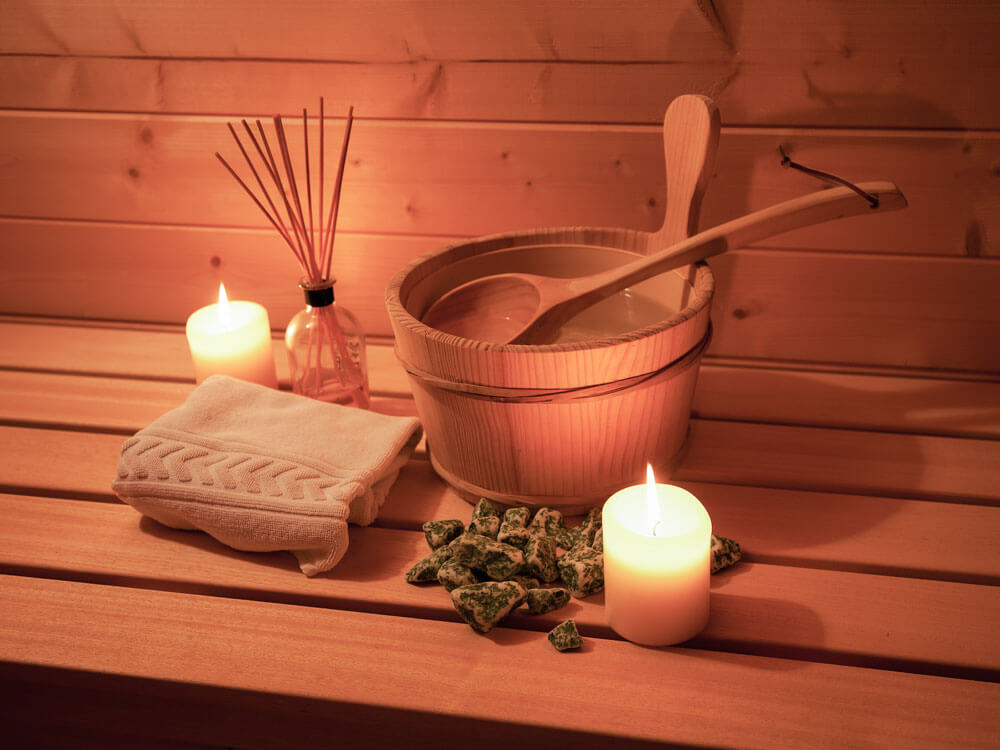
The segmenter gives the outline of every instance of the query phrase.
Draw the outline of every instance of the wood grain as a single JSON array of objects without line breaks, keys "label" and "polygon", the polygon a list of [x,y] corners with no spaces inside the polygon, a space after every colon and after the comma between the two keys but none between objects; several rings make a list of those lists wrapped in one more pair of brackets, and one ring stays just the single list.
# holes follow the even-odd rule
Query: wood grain
[{"label": "wood grain", "polygon": [[[545,725],[559,732],[592,732],[631,739],[791,748],[820,735],[855,745],[876,733],[880,741],[896,739],[912,746],[958,742],[965,746],[989,745],[999,728],[993,706],[1000,692],[996,685],[937,677],[681,649],[650,650],[615,641],[591,637],[584,661],[556,653],[539,634],[500,628],[486,639],[460,624],[88,584],[4,576],[0,581],[7,606],[0,615],[0,661],[24,663],[17,674],[52,680],[53,670],[137,677],[145,690],[172,682],[186,682],[216,701],[223,716],[234,709],[226,689],[275,693],[290,711],[309,699],[323,703],[327,721],[346,719],[337,729],[340,739],[362,733],[349,717],[375,702],[391,717],[396,731],[424,729],[434,717],[463,718],[484,732],[498,726],[502,739],[533,736],[528,727]],[[504,687],[511,674],[542,689],[513,693]],[[425,689],[428,665],[450,665],[436,674],[437,691]],[[581,701],[601,706],[601,711],[574,711]],[[116,680],[96,676],[90,684],[113,687]],[[558,688],[568,682],[578,686],[570,697]],[[250,713],[243,733],[257,729]],[[598,686],[591,679],[595,673],[605,675]]]},{"label": "wood grain", "polygon": [[[993,439],[1000,438],[1000,404],[999,385],[986,381],[815,371],[789,368],[718,364],[710,360],[701,365],[693,406],[694,416],[707,419],[759,422]],[[91,338],[87,354],[102,361],[91,366],[78,360],[77,368],[96,372],[103,367],[106,375],[85,375],[0,368],[0,421],[22,425],[84,427],[97,431],[136,431],[184,399],[194,383],[135,379],[133,362],[123,356],[117,363],[103,360],[102,337]],[[370,381],[376,393],[372,408],[383,413],[414,415],[415,411],[406,378],[388,345],[369,345]],[[5,366],[27,367],[32,362],[44,369],[47,358],[36,356],[51,351],[50,329],[15,329],[0,323],[11,344]],[[143,357],[145,363],[160,362],[155,352]],[[282,352],[278,349],[275,360],[283,370]],[[18,360],[19,346],[32,346]],[[115,336],[111,329],[104,329],[105,336]],[[51,369],[66,370],[49,361]]]},{"label": "wood grain", "polygon": [[[470,735],[483,747],[651,747],[665,744],[738,747],[997,746],[1000,655],[992,631],[999,613],[1000,321],[994,311],[1000,271],[1000,104],[994,95],[1000,18],[994,3],[935,0],[760,2],[517,0],[503,3],[250,1],[12,0],[0,4],[0,268],[0,538],[0,717],[8,743],[29,746],[428,746]],[[911,209],[791,232],[716,260],[715,342],[701,369],[687,454],[674,478],[704,501],[717,532],[742,542],[745,561],[713,579],[710,629],[682,649],[638,649],[607,631],[599,597],[569,604],[588,641],[580,654],[556,654],[542,635],[560,617],[516,615],[484,638],[457,621],[441,589],[406,585],[399,574],[424,552],[419,525],[428,518],[468,517],[470,506],[435,475],[423,449],[400,473],[376,527],[352,529],[348,557],[326,577],[305,579],[289,555],[234,553],[202,534],[165,530],[116,502],[108,487],[123,438],[181,401],[194,385],[180,324],[225,281],[235,296],[265,303],[277,335],[300,305],[293,259],[212,157],[232,147],[224,123],[241,116],[296,115],[324,94],[330,114],[357,107],[335,263],[339,298],[375,336],[369,348],[376,411],[413,414],[410,385],[394,356],[383,299],[388,278],[411,258],[471,236],[535,227],[584,225],[654,231],[664,217],[663,109],[682,92],[715,98],[725,126],[702,213],[703,228],[818,189],[814,179],[779,166],[778,145],[797,161],[856,181],[893,180],[910,199]],[[276,360],[283,377],[288,367],[276,337]]]},{"label": "wood grain", "polygon": [[[742,486],[678,480],[674,481],[700,498],[713,519],[713,527],[717,533],[738,539],[748,560],[778,564],[996,585],[1000,571],[996,561],[997,509],[991,506],[906,500],[886,497]],[[429,519],[465,518],[470,506],[436,476],[427,461],[413,461],[403,470],[381,513],[377,524],[387,528],[418,530]]]},{"label": "wood grain", "polygon": [[[998,442],[990,440],[762,424],[696,419],[677,478],[786,488],[996,503]],[[10,346],[3,348],[0,366],[40,369],[63,373],[73,361],[79,372],[149,377],[174,372],[178,381],[190,383],[186,350],[181,335],[168,330],[94,328],[68,325],[57,326],[5,323],[2,329]],[[120,392],[114,381],[96,387],[91,379],[62,381],[89,389],[92,398],[112,403],[107,420],[93,413],[93,405],[85,401],[74,408],[72,395],[56,398],[33,418],[27,402],[45,403],[44,380],[35,383],[23,376],[6,375],[8,403],[0,417],[15,424],[34,420],[57,425],[91,425],[100,430],[131,430],[143,426],[151,415],[182,396],[183,389],[167,390],[167,399],[155,389],[125,384]],[[44,473],[45,443],[53,439],[53,447],[73,468],[59,473],[59,481],[90,474],[81,484],[61,486],[61,491],[103,495],[118,452],[117,438],[112,435],[82,436],[63,430],[44,430],[10,427],[9,449],[24,459],[9,463],[3,483],[9,486],[31,486],[33,467]],[[374,390],[387,398],[387,413],[412,413],[408,402],[394,400],[408,392],[390,348],[371,347]],[[993,384],[984,384],[977,393],[995,396]],[[108,442],[104,447],[87,448],[90,439]],[[104,451],[104,461],[93,462],[93,451]],[[67,404],[67,417],[59,417],[58,404]],[[988,403],[975,412],[990,418]],[[153,352],[151,356],[136,357],[136,352]]]},{"label": "wood grain", "polygon": [[[704,481],[822,492],[889,496],[996,505],[1000,500],[997,493],[998,442],[994,441],[906,435],[800,427],[692,420],[691,433],[680,464],[671,478],[676,481]],[[123,435],[80,432],[74,430],[0,426],[0,443],[9,457],[0,469],[0,486],[107,499]]]},{"label": "wood grain", "polygon": [[[278,112],[292,117],[322,92],[332,113],[344,111],[353,103],[365,117],[526,122],[656,123],[662,116],[665,103],[684,93],[711,95],[723,108],[726,125],[738,126],[861,127],[955,129],[994,129],[1000,114],[993,99],[973,94],[988,89],[997,73],[993,58],[953,56],[942,66],[930,49],[913,49],[901,69],[886,50],[882,59],[844,59],[838,51],[820,52],[823,61],[771,60],[751,64],[746,60],[641,62],[559,61],[471,61],[422,59],[403,62],[318,62],[247,59],[130,58],[20,55],[0,58],[0,103],[4,108],[54,110],[263,116]],[[873,63],[882,70],[883,93],[872,93]],[[965,82],[960,88],[952,84],[957,76]],[[788,54],[797,57],[808,52],[804,50]]]},{"label": "wood grain", "polygon": [[[0,570],[44,577],[203,594],[461,622],[443,588],[435,585],[406,584],[404,572],[430,552],[422,533],[378,528],[351,528],[349,551],[335,569],[314,580],[303,577],[288,553],[249,554],[236,552],[199,533],[173,530],[141,517],[125,505],[95,505],[69,501],[0,495]],[[712,615],[707,629],[690,646],[834,663],[901,668],[925,673],[995,680],[1000,678],[1000,649],[992,635],[992,622],[1000,613],[1000,596],[996,588],[812,569],[744,563],[713,578]],[[539,616],[516,612],[504,620],[504,626],[546,632],[569,616],[590,633],[605,638],[619,638],[605,623],[602,595],[576,600],[557,612]],[[961,637],[941,644],[927,640],[927,631],[961,633]],[[934,613],[931,621],[907,616],[915,607]],[[466,508],[461,519],[468,523],[472,508]]]},{"label": "wood grain", "polygon": [[[987,438],[1000,438],[1000,385],[988,374],[977,379],[964,374],[856,368],[844,371],[810,369],[799,363],[768,363],[708,357],[702,362],[694,402],[695,415],[703,418]],[[0,318],[0,336],[6,344],[0,351],[0,382],[0,420],[39,421],[51,424],[86,424],[98,429],[116,427],[141,428],[159,406],[159,388],[180,398],[189,386],[164,384],[162,380],[124,384],[121,379],[169,377],[189,381],[193,378],[183,346],[148,332],[169,334],[179,340],[182,335],[177,327],[139,326],[76,327],[63,321]],[[368,347],[371,386],[379,398],[411,398],[408,380],[389,345],[376,343]],[[275,352],[280,377],[287,382],[287,363],[279,347]],[[110,378],[66,374],[74,370]]]},{"label": "wood grain", "polygon": [[710,357],[704,361],[700,371],[693,409],[696,415],[703,418],[826,426],[844,428],[989,438],[1000,439],[1000,385],[988,374],[982,380],[930,375],[907,377],[900,370],[879,372],[822,370],[782,363],[745,362]]},{"label": "wood grain", "polygon": [[847,430],[693,420],[689,440],[676,477],[683,480],[725,482],[776,488],[788,488],[933,499],[954,502],[978,502],[994,505],[1000,503],[1000,443],[992,440],[954,439],[933,436],[889,434]]},{"label": "wood grain", "polygon": [[[70,320],[40,322],[32,319],[9,319],[0,322],[5,345],[0,351],[0,368],[18,370],[80,375],[109,375],[118,377],[194,384],[194,375],[186,339],[180,326],[172,325],[93,323],[78,325]],[[404,371],[399,366],[390,345],[373,343],[367,352],[372,390],[379,396],[408,396],[409,390]],[[283,341],[277,335],[272,343],[280,384],[289,385],[288,364]],[[38,386],[30,386],[31,376],[23,376],[10,383],[13,389],[38,391]],[[90,387],[104,390],[111,399],[116,383],[83,383],[79,386],[86,392]],[[157,386],[151,383],[145,392],[153,394]],[[123,409],[128,405],[128,400],[122,402]]]},{"label": "wood grain", "polygon": [[82,8],[70,4],[22,1],[5,5],[0,26],[0,47],[19,56],[0,60],[0,100],[3,106],[231,113],[257,106],[259,112],[292,114],[323,90],[338,111],[353,102],[366,116],[645,122],[658,122],[665,102],[682,93],[701,93],[719,100],[728,123],[867,127],[994,128],[1000,113],[993,98],[975,93],[990,90],[998,68],[991,44],[999,29],[989,3],[891,2],[858,9],[833,0],[788,6],[775,0],[737,5],[695,6],[680,0],[653,2],[642,0],[580,8],[566,0],[489,4],[490,24],[482,23],[480,11],[450,2],[422,3],[420,11],[400,12],[392,2],[341,4],[335,9],[299,1],[285,4],[280,18],[269,5],[231,14],[232,3],[201,3],[196,24],[183,4],[90,3],[84,24]]},{"label": "wood grain", "polygon": [[[756,250],[732,251],[709,261],[718,283],[713,305],[715,339],[708,355],[751,357],[768,360],[810,360],[843,365],[891,365],[901,368],[980,370],[995,377],[1000,367],[994,340],[1000,340],[1000,320],[990,299],[1000,282],[1000,264],[995,260]],[[183,323],[192,311],[213,301],[220,280],[235,298],[251,298],[267,307],[273,328],[281,331],[302,303],[292,254],[264,230],[220,230],[64,222],[0,220],[0,311],[27,314]],[[388,335],[391,328],[383,299],[392,274],[413,258],[457,241],[453,238],[344,234],[338,238],[335,264],[338,300],[358,315],[368,334]],[[93,284],[109,284],[114,293],[91,295]]]},{"label": "wood grain", "polygon": [[[658,126],[418,122],[362,119],[355,121],[338,225],[343,231],[443,235],[478,235],[536,227],[603,226],[653,230],[662,223],[664,194],[662,139]],[[780,166],[779,145],[797,162],[838,173],[853,182],[892,180],[910,200],[911,209],[888,216],[859,217],[824,227],[786,233],[768,246],[877,252],[967,255],[996,253],[990,238],[998,235],[1000,185],[992,168],[1000,154],[1000,141],[994,133],[723,128],[715,175],[707,189],[700,225],[707,227],[818,189],[817,180]],[[0,193],[0,216],[211,226],[264,227],[267,221],[211,154],[234,152],[223,118],[166,115],[90,114],[0,111],[0,156],[6,184],[19,186]],[[340,135],[342,122],[332,120],[330,138]],[[291,151],[300,153],[300,145],[290,137]]]},{"label": "wood grain", "polygon": [[819,269],[816,258],[802,252],[762,251],[720,254],[711,264],[718,271],[719,293],[712,316],[721,322],[713,351],[719,354],[758,357],[775,340],[781,340],[796,359],[876,363],[892,366],[953,369],[972,369],[1000,376],[1000,315],[996,314],[994,273],[1000,273],[1000,264],[990,260],[977,267],[938,259],[911,260],[894,257],[840,256]]},{"label": "wood grain", "polygon": [[[994,505],[967,505],[957,502],[981,481],[974,476],[963,480],[945,504],[877,496],[875,486],[906,480],[910,475],[893,464],[866,477],[868,453],[833,466],[858,477],[850,494],[829,491],[841,478],[831,479],[805,460],[786,466],[777,487],[739,487],[733,483],[758,478],[761,472],[752,461],[760,461],[754,450],[719,449],[725,468],[683,463],[673,481],[692,487],[716,520],[719,533],[743,540],[752,559],[928,577],[939,567],[949,579],[974,582],[995,581],[997,570],[991,556],[982,552],[993,548],[997,522]],[[111,487],[123,435],[4,426],[0,428],[0,443],[8,459],[0,468],[0,485],[4,491],[112,501]],[[402,472],[380,516],[380,526],[416,530],[426,519],[462,517],[470,506],[436,476],[425,460],[415,459]],[[807,450],[809,433],[792,427],[787,444],[774,443],[774,431],[761,430],[760,452]],[[893,441],[879,443],[861,442],[871,455],[889,455]],[[755,440],[756,436],[737,425],[732,432],[739,441]],[[706,475],[730,484],[705,484]],[[970,473],[989,476],[987,464]],[[854,433],[843,436],[848,443]]]}]

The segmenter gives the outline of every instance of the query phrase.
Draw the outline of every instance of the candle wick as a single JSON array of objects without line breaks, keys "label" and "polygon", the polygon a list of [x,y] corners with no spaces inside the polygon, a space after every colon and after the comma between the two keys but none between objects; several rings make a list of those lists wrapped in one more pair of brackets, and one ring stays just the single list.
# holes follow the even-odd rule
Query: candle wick
[{"label": "candle wick", "polygon": [[660,535],[662,525],[662,521],[657,521],[654,525],[652,532],[652,536],[656,537]]}]

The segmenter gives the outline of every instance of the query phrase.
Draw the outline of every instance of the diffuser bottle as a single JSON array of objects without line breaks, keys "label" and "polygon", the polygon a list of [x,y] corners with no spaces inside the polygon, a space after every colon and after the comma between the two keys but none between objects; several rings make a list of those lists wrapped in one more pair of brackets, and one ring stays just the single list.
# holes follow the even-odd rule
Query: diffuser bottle
[{"label": "diffuser bottle", "polygon": [[333,289],[334,280],[315,283],[299,283],[305,294],[306,307],[294,316],[286,328],[285,341],[289,357],[291,384],[295,393],[332,403],[351,404],[368,409],[370,401],[367,370],[365,337],[361,327],[354,315],[335,301]]}]

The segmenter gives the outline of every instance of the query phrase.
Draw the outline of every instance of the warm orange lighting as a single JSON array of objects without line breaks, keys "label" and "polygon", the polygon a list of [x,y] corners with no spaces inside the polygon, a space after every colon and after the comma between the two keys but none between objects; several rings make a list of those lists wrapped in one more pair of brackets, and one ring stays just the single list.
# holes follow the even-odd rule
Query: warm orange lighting
[{"label": "warm orange lighting", "polygon": [[658,536],[662,531],[662,518],[654,474],[651,466],[648,462],[647,468],[646,497],[647,501],[646,505],[647,511],[648,527],[652,536]]},{"label": "warm orange lighting", "polygon": [[233,326],[228,298],[223,284],[220,282],[218,302],[218,306],[219,316],[226,330],[232,330]]}]

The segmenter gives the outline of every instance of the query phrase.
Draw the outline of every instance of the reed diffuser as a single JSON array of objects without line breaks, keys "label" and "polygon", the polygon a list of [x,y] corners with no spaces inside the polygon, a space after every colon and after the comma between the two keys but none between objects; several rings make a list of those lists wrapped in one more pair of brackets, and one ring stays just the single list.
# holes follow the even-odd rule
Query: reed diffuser
[{"label": "reed diffuser", "polygon": [[[325,159],[324,102],[321,96],[319,109],[318,183],[314,205],[308,134],[308,112],[304,108],[302,116],[304,147],[304,191],[297,180],[282,118],[275,115],[273,122],[277,153],[273,149],[260,120],[256,121],[256,134],[246,120],[242,120],[243,129],[263,168],[260,172],[233,125],[228,127],[259,189],[259,196],[217,151],[216,156],[252,199],[294,254],[302,269],[301,287],[307,306],[292,318],[286,329],[285,339],[293,391],[320,400],[369,408],[370,402],[364,334],[356,318],[335,300],[331,269],[342,182],[353,119],[353,107],[349,108],[338,166],[328,210],[324,219]],[[277,204],[265,185],[269,181],[277,195]]]}]

